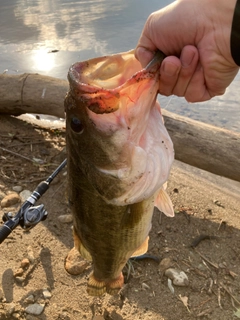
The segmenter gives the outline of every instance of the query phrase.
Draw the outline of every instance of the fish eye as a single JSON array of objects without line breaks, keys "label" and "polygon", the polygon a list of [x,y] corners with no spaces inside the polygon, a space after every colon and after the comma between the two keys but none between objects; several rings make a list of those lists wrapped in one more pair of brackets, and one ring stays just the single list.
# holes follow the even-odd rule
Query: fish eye
[{"label": "fish eye", "polygon": [[74,132],[78,133],[82,133],[84,128],[84,127],[81,121],[76,117],[72,117],[71,122],[71,128]]}]

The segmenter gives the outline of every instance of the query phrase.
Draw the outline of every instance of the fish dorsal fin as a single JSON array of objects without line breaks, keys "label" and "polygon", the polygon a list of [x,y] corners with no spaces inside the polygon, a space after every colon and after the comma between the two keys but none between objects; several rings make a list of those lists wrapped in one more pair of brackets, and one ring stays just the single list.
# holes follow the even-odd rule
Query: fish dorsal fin
[{"label": "fish dorsal fin", "polygon": [[155,201],[155,206],[162,212],[167,216],[169,217],[173,217],[174,215],[174,211],[172,202],[166,191],[165,191],[163,187],[158,194]]},{"label": "fish dorsal fin", "polygon": [[148,249],[148,247],[149,235],[145,240],[135,251],[132,255],[131,257],[135,257],[140,256],[146,253]]}]

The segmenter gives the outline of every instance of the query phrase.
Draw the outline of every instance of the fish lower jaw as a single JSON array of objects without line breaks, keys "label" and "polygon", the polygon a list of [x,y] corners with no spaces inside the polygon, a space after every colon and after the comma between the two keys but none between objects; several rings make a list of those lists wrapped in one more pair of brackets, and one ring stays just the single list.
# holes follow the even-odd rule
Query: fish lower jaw
[{"label": "fish lower jaw", "polygon": [[87,289],[88,294],[92,296],[100,296],[106,293],[113,295],[117,294],[122,287],[124,283],[124,278],[122,272],[119,276],[119,277],[113,280],[103,281],[99,280],[95,278],[94,273],[92,273],[89,278]]}]

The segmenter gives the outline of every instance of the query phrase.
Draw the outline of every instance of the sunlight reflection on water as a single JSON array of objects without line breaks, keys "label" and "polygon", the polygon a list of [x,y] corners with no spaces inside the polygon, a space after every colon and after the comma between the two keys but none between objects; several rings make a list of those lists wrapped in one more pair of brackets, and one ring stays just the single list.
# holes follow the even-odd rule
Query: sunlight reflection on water
[{"label": "sunlight reflection on water", "polygon": [[[87,0],[83,1],[63,0],[37,0],[33,1],[25,0],[1,0],[0,5],[0,73],[7,69],[10,74],[29,72],[35,72],[65,79],[70,65],[75,62],[85,60],[94,57],[125,51],[135,47],[145,22],[150,13],[170,3],[172,0],[153,0],[149,1],[143,0]],[[224,96],[215,98],[210,101],[199,104],[189,104],[183,99],[175,97],[170,98],[160,97],[161,105],[169,110],[189,117],[233,130],[240,131],[240,102],[239,95],[240,79],[239,74]]]}]

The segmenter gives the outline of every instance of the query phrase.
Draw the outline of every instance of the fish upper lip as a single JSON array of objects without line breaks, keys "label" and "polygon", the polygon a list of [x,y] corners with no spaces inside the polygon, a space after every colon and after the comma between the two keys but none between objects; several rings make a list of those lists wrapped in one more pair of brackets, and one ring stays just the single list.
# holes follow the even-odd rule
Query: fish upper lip
[{"label": "fish upper lip", "polygon": [[[114,95],[117,95],[121,89],[122,88],[126,86],[128,86],[131,81],[138,81],[147,77],[151,77],[155,74],[156,70],[141,69],[132,74],[131,77],[126,78],[124,82],[121,84],[114,87],[106,88],[108,87],[98,86],[97,83],[93,80],[91,84],[87,80],[87,75],[86,77],[86,81],[84,81],[84,77],[74,66],[80,63],[76,63],[69,69],[68,78],[71,87],[82,93],[84,92],[87,93],[98,93],[99,91],[104,92],[110,92]],[[157,61],[154,65],[151,65],[151,69],[155,66],[158,70],[159,68],[159,63],[161,62]]]}]

